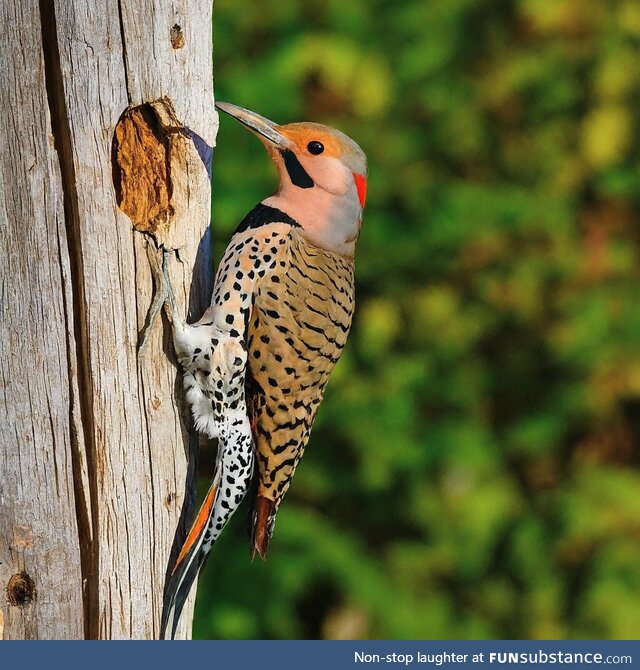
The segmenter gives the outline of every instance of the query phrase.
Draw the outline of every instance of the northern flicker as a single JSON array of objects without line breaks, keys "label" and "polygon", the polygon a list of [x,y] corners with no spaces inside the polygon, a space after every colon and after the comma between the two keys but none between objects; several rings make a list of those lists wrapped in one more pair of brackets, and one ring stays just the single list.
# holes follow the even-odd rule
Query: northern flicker
[{"label": "northern flicker", "polygon": [[248,490],[255,470],[257,484],[252,517],[251,554],[265,558],[277,511],[304,450],[330,374],[343,351],[354,311],[354,252],[360,230],[367,186],[366,156],[357,144],[340,131],[311,122],[278,125],[255,113],[228,103],[218,103],[216,107],[237,119],[261,140],[279,172],[279,185],[275,193],[262,201],[242,220],[231,239],[217,272],[211,306],[197,323],[187,325],[178,314],[166,270],[166,253],[161,268],[156,268],[156,281],[166,293],[177,356],[184,370],[184,386],[197,430],[218,439],[218,457],[210,488],[178,558],[166,590],[161,633],[173,636],[186,596],[211,547]]}]

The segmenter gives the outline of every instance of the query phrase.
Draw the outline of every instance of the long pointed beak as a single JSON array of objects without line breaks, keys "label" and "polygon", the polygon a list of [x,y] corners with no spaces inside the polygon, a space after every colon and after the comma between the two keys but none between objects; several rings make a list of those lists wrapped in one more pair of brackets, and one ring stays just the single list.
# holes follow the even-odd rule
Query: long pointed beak
[{"label": "long pointed beak", "polygon": [[294,143],[279,132],[277,124],[262,116],[254,112],[227,102],[217,102],[215,107],[233,117],[249,130],[258,136],[267,140],[272,144],[281,149],[288,149],[294,146]]}]

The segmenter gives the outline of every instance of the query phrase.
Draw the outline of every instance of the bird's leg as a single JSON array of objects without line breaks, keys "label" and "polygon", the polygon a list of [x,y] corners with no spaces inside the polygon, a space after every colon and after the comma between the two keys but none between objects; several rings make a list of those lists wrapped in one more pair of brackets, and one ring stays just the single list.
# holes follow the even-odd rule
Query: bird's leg
[{"label": "bird's leg", "polygon": [[138,351],[142,353],[148,344],[149,334],[157,317],[164,305],[167,309],[167,314],[175,328],[183,325],[178,310],[168,270],[168,256],[171,252],[161,248],[162,262],[158,259],[159,254],[153,250],[149,255],[149,260],[154,282],[154,296],[146,320],[143,332],[138,345]]},{"label": "bird's leg", "polygon": [[182,319],[178,311],[176,300],[168,270],[168,256],[172,253],[171,251],[163,250],[162,264],[160,273],[165,297],[165,306],[167,315],[174,327],[182,327],[184,324]]}]

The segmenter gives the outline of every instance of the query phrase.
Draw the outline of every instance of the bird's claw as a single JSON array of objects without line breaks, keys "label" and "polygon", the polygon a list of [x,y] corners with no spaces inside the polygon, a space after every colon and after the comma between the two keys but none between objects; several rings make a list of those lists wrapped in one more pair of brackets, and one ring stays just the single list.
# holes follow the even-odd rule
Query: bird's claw
[{"label": "bird's claw", "polygon": [[[177,308],[174,294],[168,271],[168,255],[172,252],[161,247],[159,250],[150,249],[148,256],[154,282],[154,293],[151,305],[148,312],[143,330],[138,343],[138,352],[142,353],[148,345],[150,333],[157,318],[163,306],[167,305],[169,309],[167,311],[169,318],[173,321],[177,312]],[[159,260],[159,254],[162,254],[162,261]]]}]

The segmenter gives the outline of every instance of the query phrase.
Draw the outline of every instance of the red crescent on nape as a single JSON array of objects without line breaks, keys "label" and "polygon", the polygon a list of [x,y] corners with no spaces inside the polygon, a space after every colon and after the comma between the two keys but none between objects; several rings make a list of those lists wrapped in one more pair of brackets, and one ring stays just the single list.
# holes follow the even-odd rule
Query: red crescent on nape
[{"label": "red crescent on nape", "polygon": [[356,185],[357,193],[360,204],[362,208],[364,208],[366,199],[367,189],[367,177],[363,175],[355,173],[352,173]]}]

